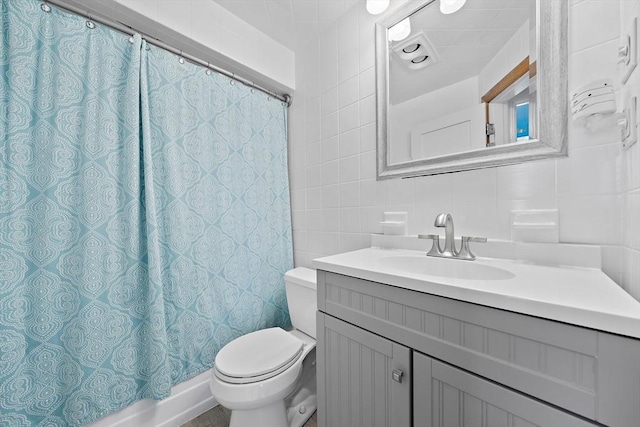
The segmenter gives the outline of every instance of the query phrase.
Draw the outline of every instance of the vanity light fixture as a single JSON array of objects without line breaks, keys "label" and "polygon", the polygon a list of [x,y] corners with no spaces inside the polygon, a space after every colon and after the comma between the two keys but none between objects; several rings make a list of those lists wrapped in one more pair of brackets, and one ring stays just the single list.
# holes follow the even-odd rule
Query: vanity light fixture
[{"label": "vanity light fixture", "polygon": [[440,0],[440,9],[441,13],[446,14],[451,14],[456,12],[462,8],[466,2],[466,0]]},{"label": "vanity light fixture", "polygon": [[369,13],[373,15],[377,15],[382,13],[389,7],[390,0],[366,0],[366,8]]},{"label": "vanity light fixture", "polygon": [[411,26],[409,16],[388,29],[388,35],[389,41],[399,41],[403,40],[409,36],[411,32]]}]

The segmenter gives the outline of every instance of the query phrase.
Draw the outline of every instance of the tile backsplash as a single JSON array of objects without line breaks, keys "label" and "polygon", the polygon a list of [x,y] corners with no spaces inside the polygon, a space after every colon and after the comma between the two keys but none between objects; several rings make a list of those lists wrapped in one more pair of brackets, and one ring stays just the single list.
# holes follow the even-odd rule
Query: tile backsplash
[{"label": "tile backsplash", "polygon": [[[560,242],[603,245],[603,270],[634,297],[640,300],[640,142],[624,150],[615,128],[592,132],[569,122],[569,158],[533,162],[517,165],[411,179],[376,181],[374,23],[380,17],[367,14],[363,2],[359,2],[310,44],[296,52],[296,90],[289,118],[290,173],[295,264],[309,267],[313,258],[370,246],[370,233],[380,233],[383,211],[408,211],[408,232],[412,234],[434,232],[433,221],[437,213],[448,211],[454,216],[457,234],[474,235],[497,239],[509,239],[511,211],[526,209],[558,209],[560,218]],[[569,15],[569,89],[596,79],[614,78],[619,106],[627,92],[640,96],[640,70],[636,69],[625,86],[621,88],[616,54],[620,36],[630,23],[630,17],[640,15],[640,0],[571,0]],[[392,0],[392,8],[405,2]]]}]

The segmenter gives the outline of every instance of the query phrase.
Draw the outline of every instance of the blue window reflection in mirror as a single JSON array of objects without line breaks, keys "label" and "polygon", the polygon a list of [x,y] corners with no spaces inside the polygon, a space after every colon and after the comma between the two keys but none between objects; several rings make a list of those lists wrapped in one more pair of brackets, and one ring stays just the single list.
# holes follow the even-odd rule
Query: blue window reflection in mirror
[{"label": "blue window reflection in mirror", "polygon": [[517,104],[516,105],[515,111],[516,121],[516,140],[520,141],[529,139],[529,101]]}]

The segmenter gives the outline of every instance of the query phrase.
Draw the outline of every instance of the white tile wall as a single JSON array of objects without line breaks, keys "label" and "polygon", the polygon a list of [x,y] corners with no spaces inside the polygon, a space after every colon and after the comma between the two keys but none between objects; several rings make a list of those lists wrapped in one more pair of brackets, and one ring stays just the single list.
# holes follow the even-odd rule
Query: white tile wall
[{"label": "white tile wall", "polygon": [[[622,213],[622,271],[620,285],[637,299],[640,299],[640,142],[636,142],[633,146],[621,153],[620,177]],[[626,34],[632,18],[640,16],[640,0],[620,0],[621,34]],[[622,90],[621,100],[628,94],[640,97],[640,68],[636,67],[628,82]],[[637,42],[640,44],[640,36]]]},{"label": "white tile wall", "polygon": [[[409,212],[409,234],[432,232],[435,215],[443,210],[454,214],[457,233],[509,239],[510,211],[514,209],[559,208],[561,241],[604,245],[603,270],[631,294],[640,300],[640,143],[623,150],[616,130],[604,130],[593,133],[570,123],[570,155],[567,159],[533,162],[520,165],[412,179],[375,181],[375,112],[374,23],[378,18],[367,14],[362,1],[320,34],[319,38],[296,54],[296,79],[299,88],[291,111],[290,134],[292,181],[299,181],[297,168],[307,168],[307,180],[292,190],[293,220],[298,243],[293,242],[296,266],[312,266],[311,259],[322,256],[370,245],[369,233],[380,232],[379,222],[385,210],[405,210]],[[618,39],[629,18],[640,14],[639,0],[582,0],[570,2],[570,89],[597,78],[610,77],[619,82],[616,61]],[[640,93],[640,71],[636,70],[624,89],[617,83],[619,98],[629,91]],[[313,231],[308,214],[325,217],[323,232]],[[322,145],[321,176],[317,173],[318,143]],[[300,191],[314,186],[322,191]],[[305,150],[310,154],[305,157],[296,150]],[[392,1],[392,9],[404,1]]]},{"label": "white tile wall", "polygon": [[620,34],[620,1],[612,0],[590,0],[574,4],[571,6],[572,30],[569,35],[570,41],[569,47],[571,53],[588,49],[605,41],[618,38]]}]

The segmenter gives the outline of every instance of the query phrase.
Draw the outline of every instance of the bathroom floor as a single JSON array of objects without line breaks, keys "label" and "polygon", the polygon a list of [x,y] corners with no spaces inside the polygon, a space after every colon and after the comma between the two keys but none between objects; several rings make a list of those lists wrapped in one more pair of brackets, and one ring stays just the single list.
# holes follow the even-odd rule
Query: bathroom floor
[{"label": "bathroom floor", "polygon": [[[230,419],[230,411],[221,405],[219,405],[202,414],[196,418],[182,425],[182,427],[228,427]],[[307,421],[303,427],[317,427],[317,413],[314,413],[312,417]],[[260,427],[258,426],[246,426],[249,427]]]}]

